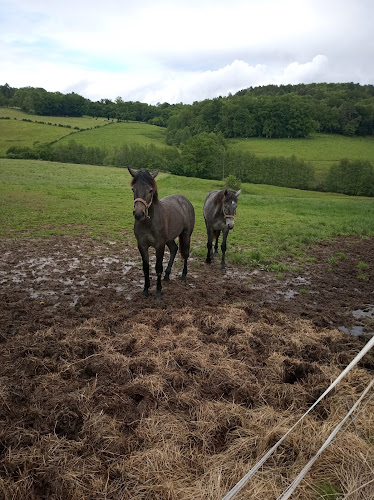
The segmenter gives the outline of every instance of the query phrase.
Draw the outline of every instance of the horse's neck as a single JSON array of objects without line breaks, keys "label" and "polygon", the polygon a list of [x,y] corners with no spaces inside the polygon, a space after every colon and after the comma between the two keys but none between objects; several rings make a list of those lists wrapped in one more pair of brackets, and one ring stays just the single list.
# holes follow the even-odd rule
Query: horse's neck
[{"label": "horse's neck", "polygon": [[148,212],[149,218],[150,216],[151,222],[155,217],[155,215],[157,215],[159,211],[159,200],[154,200],[150,206]]},{"label": "horse's neck", "polygon": [[223,206],[223,199],[221,195],[221,192],[218,192],[214,201],[214,212],[216,216],[224,215]]}]

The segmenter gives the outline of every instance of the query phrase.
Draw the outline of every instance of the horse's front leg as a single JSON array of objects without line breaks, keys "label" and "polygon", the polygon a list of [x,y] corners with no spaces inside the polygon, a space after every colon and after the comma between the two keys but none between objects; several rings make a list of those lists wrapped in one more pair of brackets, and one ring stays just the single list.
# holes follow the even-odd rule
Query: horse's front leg
[{"label": "horse's front leg", "polygon": [[227,238],[229,231],[226,227],[223,231],[223,235],[221,247],[222,255],[221,266],[221,270],[224,274],[226,272],[225,263],[225,255],[227,246],[226,244]]},{"label": "horse's front leg", "polygon": [[210,264],[212,262],[213,258],[213,254],[212,250],[213,244],[212,246],[213,238],[213,230],[206,222],[207,232],[207,252],[206,263]]},{"label": "horse's front leg", "polygon": [[138,248],[142,258],[143,267],[144,279],[144,284],[143,295],[148,298],[148,290],[150,286],[149,271],[149,257],[148,248],[140,245],[138,245]]},{"label": "horse's front leg", "polygon": [[213,233],[215,233],[216,240],[215,238],[214,252],[215,254],[218,253],[218,245],[220,233],[221,231],[219,230],[217,230]]},{"label": "horse's front leg", "polygon": [[159,301],[162,297],[162,289],[161,278],[163,270],[163,259],[164,255],[165,245],[161,246],[156,248],[156,263],[155,268],[157,276],[157,282],[156,297]]}]

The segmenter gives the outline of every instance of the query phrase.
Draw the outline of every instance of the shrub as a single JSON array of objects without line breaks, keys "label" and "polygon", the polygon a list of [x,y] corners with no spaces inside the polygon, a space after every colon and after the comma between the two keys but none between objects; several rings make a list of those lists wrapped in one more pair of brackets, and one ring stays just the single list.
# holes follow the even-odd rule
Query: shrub
[{"label": "shrub", "polygon": [[325,183],[326,190],[332,192],[336,192],[349,195],[368,196],[374,196],[374,169],[369,161],[359,160],[351,160],[344,158],[338,164],[331,167],[327,175]]},{"label": "shrub", "polygon": [[231,189],[237,191],[240,189],[241,185],[241,181],[234,175],[229,175],[225,180],[225,188],[227,189]]},{"label": "shrub", "polygon": [[37,154],[32,148],[28,147],[15,146],[11,146],[6,152],[7,158],[16,159],[38,159],[38,155]]}]

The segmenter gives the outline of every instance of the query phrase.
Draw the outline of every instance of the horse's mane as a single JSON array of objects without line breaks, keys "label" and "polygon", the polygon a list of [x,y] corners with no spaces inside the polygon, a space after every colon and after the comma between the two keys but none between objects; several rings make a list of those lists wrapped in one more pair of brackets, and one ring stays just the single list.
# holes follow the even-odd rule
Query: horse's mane
[{"label": "horse's mane", "polygon": [[232,190],[225,190],[218,191],[213,200],[213,201],[215,205],[219,205],[222,204],[223,200],[225,199],[229,201],[233,200],[236,201],[236,192]]},{"label": "horse's mane", "polygon": [[132,187],[136,182],[140,182],[143,185],[151,185],[153,188],[153,202],[157,201],[158,200],[158,196],[157,185],[155,180],[153,176],[146,170],[139,170],[135,175],[133,178],[131,185]]}]

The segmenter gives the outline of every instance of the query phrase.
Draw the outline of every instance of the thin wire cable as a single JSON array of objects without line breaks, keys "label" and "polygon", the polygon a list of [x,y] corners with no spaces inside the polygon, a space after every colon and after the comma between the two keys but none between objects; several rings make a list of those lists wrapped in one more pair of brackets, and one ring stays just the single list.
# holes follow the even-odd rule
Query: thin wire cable
[{"label": "thin wire cable", "polygon": [[339,431],[348,419],[352,414],[356,410],[360,403],[374,384],[374,377],[359,398],[346,415],[335,428],[317,452],[312,458],[304,467],[298,475],[277,500],[285,500],[289,499],[292,494],[300,483],[306,474],[321,454],[331,443]]},{"label": "thin wire cable", "polygon": [[222,500],[232,500],[241,490],[245,486],[249,480],[266,461],[298,424],[302,421],[304,417],[312,411],[312,410],[340,381],[359,361],[374,345],[374,336],[373,336],[351,362],[335,380],[315,402],[284,435],[273,447],[269,449],[267,453],[254,465],[242,479],[238,481],[236,485],[224,496]]}]

